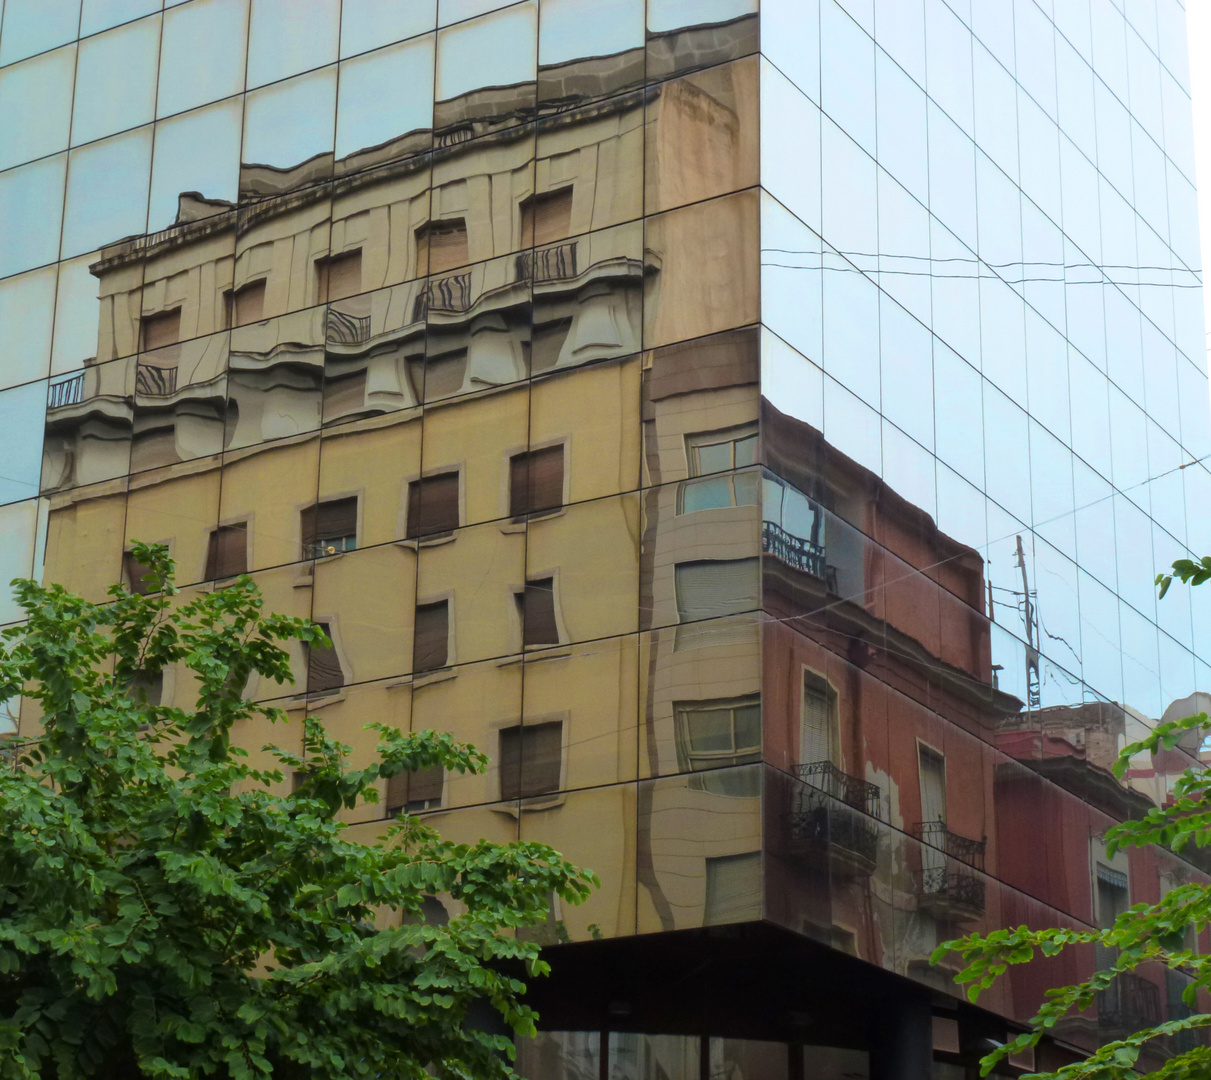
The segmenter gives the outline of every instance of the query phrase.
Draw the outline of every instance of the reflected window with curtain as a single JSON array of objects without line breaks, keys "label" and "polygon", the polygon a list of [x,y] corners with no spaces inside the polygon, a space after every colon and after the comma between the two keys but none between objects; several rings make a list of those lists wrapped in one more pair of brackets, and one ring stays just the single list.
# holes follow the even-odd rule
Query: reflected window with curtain
[{"label": "reflected window with curtain", "polygon": [[415,611],[413,652],[413,669],[417,674],[446,667],[449,662],[449,600],[441,600],[436,602],[417,605]]},{"label": "reflected window with curtain", "polygon": [[542,723],[519,725],[502,729],[499,738],[500,797],[506,800],[531,798],[559,791],[562,778],[562,752],[563,724],[561,720]]},{"label": "reflected window with curtain", "polygon": [[328,694],[338,692],[345,684],[344,674],[332,639],[331,626],[328,622],[316,622],[326,637],[323,645],[312,645],[307,648],[307,693],[312,694]]},{"label": "reflected window with curtain", "polygon": [[354,496],[342,499],[323,501],[301,511],[301,525],[303,549],[303,558],[319,558],[354,550],[356,546],[358,499]]}]

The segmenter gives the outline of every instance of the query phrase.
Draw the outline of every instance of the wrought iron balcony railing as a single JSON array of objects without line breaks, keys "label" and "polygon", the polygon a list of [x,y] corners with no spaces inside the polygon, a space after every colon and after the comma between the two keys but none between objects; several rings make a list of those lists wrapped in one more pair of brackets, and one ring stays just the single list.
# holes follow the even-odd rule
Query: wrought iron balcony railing
[{"label": "wrought iron balcony railing", "polygon": [[150,397],[169,397],[177,391],[178,369],[174,366],[161,366],[140,362],[136,365],[135,380],[135,392],[137,396]]},{"label": "wrought iron balcony railing", "polygon": [[985,864],[986,839],[974,840],[951,832],[943,820],[916,823],[911,832],[925,844],[944,852],[949,856],[982,871]]},{"label": "wrought iron balcony railing", "polygon": [[825,549],[801,537],[791,534],[772,521],[763,521],[762,534],[762,550],[792,568],[824,580],[830,591],[837,592],[836,568],[827,564]]},{"label": "wrought iron balcony railing", "polygon": [[413,317],[414,323],[423,320],[429,311],[460,313],[468,311],[472,305],[471,271],[466,271],[430,281],[427,287],[416,296]]},{"label": "wrought iron balcony railing", "polygon": [[949,917],[977,917],[984,912],[986,903],[986,883],[973,870],[953,864],[943,864],[935,866],[926,866],[920,873],[920,898],[923,905]]},{"label": "wrought iron balcony railing", "polygon": [[1157,985],[1138,975],[1128,972],[1117,976],[1108,988],[1097,993],[1096,999],[1099,1027],[1123,1033],[1131,1033],[1158,1025],[1162,1019],[1160,989]]},{"label": "wrought iron balcony railing", "polygon": [[84,374],[82,373],[73,378],[49,386],[48,409],[54,409],[80,403],[83,397]]},{"label": "wrought iron balcony railing", "polygon": [[329,344],[340,345],[354,345],[363,343],[369,340],[371,335],[371,320],[369,316],[355,316],[337,310],[329,309],[327,317],[326,339]]},{"label": "wrought iron balcony railing", "polygon": [[797,766],[798,778],[805,783],[824,792],[838,801],[876,818],[881,818],[881,793],[877,785],[845,773],[830,761],[819,761]]},{"label": "wrought iron balcony railing", "polygon": [[548,248],[522,253],[517,256],[516,272],[520,281],[532,278],[535,283],[564,280],[575,278],[578,271],[577,242],[573,241]]}]

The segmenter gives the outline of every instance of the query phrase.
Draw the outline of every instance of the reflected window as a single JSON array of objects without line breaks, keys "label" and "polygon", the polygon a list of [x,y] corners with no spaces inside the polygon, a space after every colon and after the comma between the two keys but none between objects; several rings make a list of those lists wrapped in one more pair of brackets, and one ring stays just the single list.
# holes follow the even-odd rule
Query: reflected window
[{"label": "reflected window", "polygon": [[416,231],[417,251],[417,266],[421,268],[427,267],[430,274],[440,273],[466,264],[469,260],[467,230],[465,218],[451,218],[427,223]]},{"label": "reflected window", "polygon": [[706,858],[706,889],[703,925],[715,925],[761,919],[762,896],[761,885],[761,853],[757,851],[738,854]]},{"label": "reflected window", "polygon": [[675,568],[675,584],[679,616],[682,623],[732,614],[754,609],[758,602],[759,576],[759,558],[753,558],[727,560],[703,560],[677,564]]},{"label": "reflected window", "polygon": [[501,730],[499,740],[499,761],[501,798],[506,800],[535,797],[559,790],[561,782],[563,721],[553,721],[544,723],[519,725]]},{"label": "reflected window", "polygon": [[407,538],[411,539],[451,532],[459,527],[459,493],[460,485],[458,472],[450,472],[418,479],[409,483],[407,514]]},{"label": "reflected window", "polygon": [[757,505],[760,479],[756,472],[732,476],[713,475],[755,464],[757,456],[757,436],[754,425],[744,425],[738,429],[686,435],[686,451],[689,476],[702,478],[684,483],[679,494],[679,513],[744,505]]},{"label": "reflected window", "polygon": [[333,693],[343,688],[345,681],[344,676],[336,650],[333,644],[330,624],[325,622],[316,623],[324,633],[325,639],[323,644],[307,646],[307,693],[312,694],[326,694]]},{"label": "reflected window", "polygon": [[557,645],[560,641],[555,608],[554,582],[552,576],[528,581],[524,591],[514,594],[523,628],[523,646]]},{"label": "reflected window", "polygon": [[140,595],[147,595],[155,590],[153,582],[147,579],[151,568],[137,560],[133,552],[128,551],[123,553],[123,580],[129,590],[133,593]]},{"label": "reflected window", "polygon": [[224,579],[246,573],[248,569],[247,546],[247,522],[221,526],[210,533],[207,556],[205,576],[206,580]]},{"label": "reflected window", "polygon": [[423,769],[401,772],[388,779],[385,804],[388,816],[394,817],[402,813],[416,813],[441,808],[444,783],[444,768],[438,765]]},{"label": "reflected window", "polygon": [[361,248],[317,260],[317,302],[334,301],[361,293],[362,267],[362,253]]},{"label": "reflected window", "polygon": [[318,558],[354,550],[356,543],[358,498],[354,496],[342,499],[323,501],[301,511],[301,525],[303,549],[303,559]]},{"label": "reflected window", "polygon": [[245,325],[249,323],[262,321],[264,317],[266,289],[266,279],[260,279],[249,283],[235,290],[229,290],[225,293],[226,313],[226,323],[228,328]]},{"label": "reflected window", "polygon": [[443,600],[432,603],[417,605],[415,611],[413,657],[413,670],[417,673],[434,670],[446,667],[449,661],[449,600]]},{"label": "reflected window", "polygon": [[838,738],[836,709],[838,696],[826,679],[811,670],[804,670],[801,706],[801,734],[800,763],[805,764],[824,762],[836,765],[838,756]]},{"label": "reflected window", "polygon": [[573,191],[572,185],[553,191],[533,195],[521,202],[522,245],[526,247],[542,245],[560,240],[568,236],[571,230]]},{"label": "reflected window", "polygon": [[683,766],[695,771],[738,765],[760,760],[762,728],[761,700],[759,695],[749,695],[741,698],[703,702],[684,702],[675,704],[679,758]]},{"label": "reflected window", "polygon": [[550,512],[562,508],[564,487],[564,448],[561,444],[513,456],[510,460],[510,514],[515,521],[528,515]]},{"label": "reflected window", "polygon": [[162,703],[164,688],[164,676],[162,672],[137,671],[127,685],[127,695],[135,704],[143,706],[158,706]]},{"label": "reflected window", "polygon": [[141,350],[150,351],[181,341],[181,307],[142,317],[140,329],[141,337]]}]

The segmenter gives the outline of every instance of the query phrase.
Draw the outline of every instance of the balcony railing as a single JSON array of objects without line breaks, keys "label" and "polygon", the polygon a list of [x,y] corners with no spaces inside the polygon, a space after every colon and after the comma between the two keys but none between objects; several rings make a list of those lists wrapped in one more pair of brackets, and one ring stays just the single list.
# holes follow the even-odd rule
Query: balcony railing
[{"label": "balcony railing", "polygon": [[564,280],[575,278],[578,271],[577,242],[571,242],[540,250],[520,253],[517,258],[517,277],[523,281],[531,277],[535,283]]},{"label": "balcony railing", "polygon": [[951,832],[943,820],[916,823],[912,830],[914,836],[929,846],[944,852],[949,856],[982,871],[985,864],[986,839],[974,840]]},{"label": "balcony railing", "polygon": [[427,287],[416,297],[412,321],[422,321],[429,311],[461,313],[469,310],[473,302],[470,270],[430,281]]},{"label": "balcony railing", "polygon": [[881,793],[877,785],[845,773],[830,761],[819,761],[797,766],[797,772],[800,780],[836,800],[875,818],[881,818]]},{"label": "balcony railing", "polygon": [[1128,972],[1117,976],[1108,988],[1097,993],[1096,999],[1099,1027],[1123,1033],[1134,1033],[1145,1028],[1153,1027],[1160,1023],[1162,1017],[1159,987],[1141,976]]},{"label": "balcony railing", "polygon": [[326,338],[329,344],[344,345],[354,345],[363,343],[369,340],[371,335],[371,320],[369,316],[356,316],[330,309],[328,315]]},{"label": "balcony railing", "polygon": [[836,592],[836,568],[827,566],[825,549],[803,538],[791,534],[772,521],[763,521],[762,534],[762,550],[792,568],[824,580],[831,591]]},{"label": "balcony railing", "polygon": [[168,397],[176,392],[178,371],[175,366],[160,366],[139,362],[136,367],[135,378],[135,392],[137,396],[152,397]]},{"label": "balcony railing", "polygon": [[48,404],[48,409],[54,409],[80,403],[82,401],[84,384],[84,374],[82,373],[73,378],[65,381],[53,384],[49,387]]},{"label": "balcony railing", "polygon": [[826,851],[831,855],[841,855],[851,867],[866,875],[873,872],[877,859],[879,832],[877,823],[869,817],[847,806],[838,804],[818,790],[804,787],[797,795],[794,809],[789,818],[789,838],[791,852],[806,848]]},{"label": "balcony railing", "polygon": [[952,864],[944,864],[935,866],[926,866],[919,874],[919,895],[922,906],[944,917],[955,919],[978,917],[983,914],[986,904],[986,885],[983,879],[969,868]]}]

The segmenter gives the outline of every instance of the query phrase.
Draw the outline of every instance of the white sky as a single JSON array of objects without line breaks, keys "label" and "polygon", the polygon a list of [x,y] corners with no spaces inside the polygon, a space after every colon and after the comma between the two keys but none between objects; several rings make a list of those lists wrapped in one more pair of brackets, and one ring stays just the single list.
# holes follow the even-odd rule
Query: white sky
[{"label": "white sky", "polygon": [[[1211,0],[1186,0],[1190,62],[1190,72],[1195,134],[1195,153],[1201,240],[1202,268],[1211,267]],[[1205,291],[1204,298],[1207,327],[1211,331],[1211,294]],[[1207,341],[1211,346],[1211,332]]]}]

